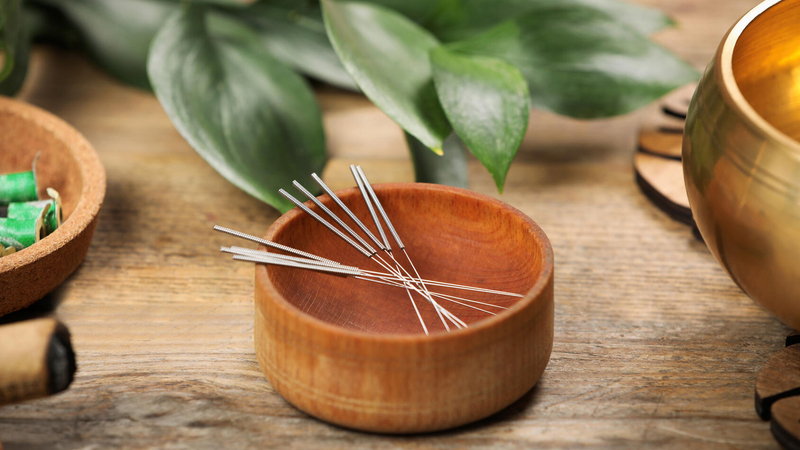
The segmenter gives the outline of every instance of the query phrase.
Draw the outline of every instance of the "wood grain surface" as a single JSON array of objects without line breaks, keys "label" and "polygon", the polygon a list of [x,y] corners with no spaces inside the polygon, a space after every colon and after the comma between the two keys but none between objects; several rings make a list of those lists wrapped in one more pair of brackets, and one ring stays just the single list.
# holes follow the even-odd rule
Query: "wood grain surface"
[{"label": "wood grain surface", "polygon": [[[571,446],[602,448],[778,448],[767,423],[759,420],[753,409],[753,390],[758,369],[782,344],[789,330],[758,307],[740,291],[686,226],[670,219],[647,200],[635,184],[631,164],[639,122],[652,108],[612,120],[581,122],[533,112],[528,134],[500,197],[490,176],[475,160],[470,161],[471,189],[499,198],[531,216],[549,236],[555,252],[555,334],[552,358],[539,384],[518,402],[489,419],[450,432],[398,438],[353,432],[317,421],[296,410],[278,396],[259,370],[253,346],[253,267],[231,263],[217,251],[230,240],[210,230],[214,222],[261,235],[279,214],[225,182],[179,136],[152,95],[119,85],[78,56],[39,48],[21,98],[65,118],[94,144],[108,172],[108,191],[92,247],[81,268],[53,295],[4,321],[54,314],[71,328],[79,369],[71,389],[54,397],[0,408],[0,438],[7,449],[169,448],[174,449],[251,448],[551,448]],[[348,163],[361,163],[373,182],[412,180],[412,173],[400,130],[362,97],[320,87],[331,160],[323,177],[336,189],[351,186]],[[706,64],[727,28],[756,2],[752,0],[646,0],[674,15],[681,26],[660,33],[657,39],[701,68]]]}]

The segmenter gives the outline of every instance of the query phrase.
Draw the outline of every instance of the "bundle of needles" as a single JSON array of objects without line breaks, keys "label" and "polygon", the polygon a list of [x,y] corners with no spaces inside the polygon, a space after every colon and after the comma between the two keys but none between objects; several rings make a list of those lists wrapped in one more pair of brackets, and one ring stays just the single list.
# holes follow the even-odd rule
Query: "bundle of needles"
[{"label": "bundle of needles", "polygon": [[[424,333],[429,334],[428,326],[423,319],[420,309],[425,303],[431,305],[446,331],[451,331],[451,326],[457,329],[467,328],[468,324],[457,317],[440,303],[444,302],[453,303],[491,315],[495,315],[506,307],[463,297],[437,292],[437,288],[468,291],[510,297],[523,297],[520,294],[422,278],[407,252],[406,248],[361,167],[352,165],[350,169],[380,237],[376,237],[369,229],[315,173],[312,177],[337,206],[354,222],[367,238],[361,236],[298,182],[294,180],[293,185],[336,224],[338,228],[284,190],[279,190],[280,194],[366,257],[381,266],[386,272],[368,270],[343,264],[303,251],[217,225],[215,230],[258,243],[275,250],[288,253],[294,256],[233,246],[220,248],[222,252],[233,254],[233,260],[311,270],[328,274],[347,277],[399,288],[405,290]],[[395,252],[399,249],[408,265],[408,269],[395,258]],[[391,245],[384,228],[384,224],[395,243],[395,248]]]}]

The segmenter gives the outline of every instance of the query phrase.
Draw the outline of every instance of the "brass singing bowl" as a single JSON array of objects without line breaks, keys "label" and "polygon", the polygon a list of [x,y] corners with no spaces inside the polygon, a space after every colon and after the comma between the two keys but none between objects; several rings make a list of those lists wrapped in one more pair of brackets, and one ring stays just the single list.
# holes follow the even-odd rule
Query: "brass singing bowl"
[{"label": "brass singing bowl", "polygon": [[751,10],[730,29],[701,79],[689,109],[683,141],[684,176],[693,215],[702,235],[710,250],[738,285],[753,299],[789,326],[800,330],[800,142],[800,0],[767,0]]}]

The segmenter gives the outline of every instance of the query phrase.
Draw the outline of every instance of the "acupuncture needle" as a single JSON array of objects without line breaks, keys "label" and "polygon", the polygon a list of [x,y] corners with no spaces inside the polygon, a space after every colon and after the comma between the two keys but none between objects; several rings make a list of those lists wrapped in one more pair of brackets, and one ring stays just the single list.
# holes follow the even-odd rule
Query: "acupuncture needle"
[{"label": "acupuncture needle", "polygon": [[322,211],[333,220],[373,255],[377,253],[367,242],[328,208],[297,181],[295,179],[292,184],[304,195]]},{"label": "acupuncture needle", "polygon": [[[390,232],[412,267],[417,277],[424,287],[424,280],[420,276],[415,266],[411,260],[404,245],[392,223],[367,178],[361,166],[357,166],[356,169],[363,181],[365,186],[374,202],[378,211],[383,218]],[[440,282],[453,287],[458,286],[467,290],[513,296],[523,297],[522,295],[513,293],[469,286]]]},{"label": "acupuncture needle", "polygon": [[[283,189],[279,189],[279,193],[303,211],[308,214],[350,245],[367,257],[371,259],[373,253],[371,253],[348,237],[343,233],[327,221],[294,197]],[[393,272],[389,266],[384,266],[388,271]],[[399,271],[396,275],[400,276]]]},{"label": "acupuncture needle", "polygon": [[[331,218],[350,235],[354,238],[359,241],[359,243],[372,253],[371,259],[374,258],[379,259],[385,263],[371,246],[359,235],[321,202],[317,198],[301,185],[298,181],[294,180],[292,184],[322,211]],[[422,326],[426,334],[428,334],[427,328],[411,295],[407,288],[406,289],[410,299]],[[382,245],[376,240],[383,251]],[[381,266],[387,267],[376,260]]]},{"label": "acupuncture needle", "polygon": [[[279,193],[303,211],[322,224],[331,231],[335,233],[339,237],[344,240],[350,245],[367,257],[371,259],[372,254],[351,239],[327,221],[283,189],[279,189]],[[393,273],[394,271],[388,265],[383,267]],[[400,275],[398,272],[396,275]]]},{"label": "acupuncture needle", "polygon": [[[417,279],[426,293],[430,294],[427,288],[421,278],[415,266],[408,256],[404,245],[381,203],[373,189],[361,166],[356,166],[354,171],[351,164],[351,170],[356,178],[360,178],[364,186],[369,194],[372,201],[380,214],[398,246],[404,253],[416,275]],[[396,260],[389,249],[389,255],[398,267],[402,267]],[[414,279],[407,271],[410,278]]]},{"label": "acupuncture needle", "polygon": [[[462,306],[466,306],[468,308],[476,309],[496,317],[497,313],[493,312],[460,302],[460,301],[451,299],[447,296],[431,292],[431,296],[438,297],[449,302],[457,303]],[[367,278],[362,278],[357,276],[354,278],[361,280],[370,281],[388,286],[403,287],[401,283],[396,282],[375,280]]]},{"label": "acupuncture needle", "polygon": [[[312,174],[312,177],[323,190],[354,222],[381,250],[386,250],[383,244],[366,226],[341,200],[316,174]],[[522,297],[522,295],[500,291],[488,290],[481,288],[467,286],[463,286],[465,288],[469,288],[469,290],[474,290],[505,295],[516,296]],[[436,283],[440,283],[449,287],[458,288],[462,286],[457,284],[435,281]],[[428,282],[433,280],[422,279],[423,281]],[[406,272],[410,278],[412,276]]]},{"label": "acupuncture needle", "polygon": [[[365,202],[375,225],[382,239],[385,246],[384,251],[394,260],[391,254],[392,249],[370,199],[369,194],[355,166],[351,164],[349,167]],[[448,332],[450,329],[447,323],[442,316],[437,304],[429,294],[426,298],[434,305],[434,309]],[[407,292],[413,303],[413,299],[410,292]],[[398,272],[401,267],[395,262],[398,266]],[[425,297],[427,296],[421,293]]]},{"label": "acupuncture needle", "polygon": [[269,264],[317,271],[321,272],[325,272],[342,276],[354,276],[358,273],[357,269],[353,270],[343,267],[335,267],[310,264],[305,264],[292,261],[277,259],[273,259],[255,256],[235,254],[233,256],[234,260]]},{"label": "acupuncture needle", "polygon": [[[407,289],[405,279],[400,278],[401,282],[389,282],[379,279],[365,277],[362,271],[357,267],[341,265],[335,266],[321,264],[315,260],[297,258],[250,249],[224,247],[220,250],[233,254],[233,260],[244,261],[312,270],[343,276],[350,276],[354,278]],[[495,315],[492,312],[456,301],[460,297],[433,293],[446,300]],[[442,307],[443,313],[454,323],[466,326],[464,322]],[[486,305],[497,307],[496,305]],[[471,300],[461,299],[467,301]]]},{"label": "acupuncture needle", "polygon": [[[499,306],[473,300],[450,295],[433,292],[430,292],[431,295],[445,300],[452,301],[455,303],[494,315],[498,314],[493,312],[484,310],[455,300],[459,300],[479,304],[490,307],[501,309],[508,309],[505,307]],[[375,279],[370,279],[359,276],[354,276],[354,278],[392,286],[403,287],[401,283],[397,281],[387,281],[383,278]]]},{"label": "acupuncture needle", "polygon": [[[252,256],[248,255],[234,254],[232,260],[258,263],[310,270],[327,273],[339,276],[352,276],[364,280],[399,287],[405,287],[399,283],[393,283],[383,282],[366,278],[360,278],[357,276],[358,272],[358,268],[345,266],[339,267],[334,267],[312,264],[306,264],[293,261],[272,258],[264,256]],[[494,315],[497,314],[453,300],[445,299],[464,306],[479,310]],[[450,317],[465,325],[461,320],[449,313]]]},{"label": "acupuncture needle", "polygon": [[[228,234],[273,248],[322,262],[332,265],[340,265],[340,263],[312,254],[267,240],[225,227],[218,225],[214,225],[214,230]],[[481,288],[474,288],[467,286],[426,279],[424,281],[428,284],[443,287],[466,290],[476,290],[483,292],[510,296],[523,297],[523,295],[502,291],[498,291]],[[389,274],[381,272],[362,270],[362,271],[379,276],[394,275],[394,270]]]},{"label": "acupuncture needle", "polygon": [[[324,182],[321,178],[312,172],[312,177],[317,183],[328,195],[356,224],[379,248],[391,256],[382,242],[378,240],[375,236],[366,226],[339,198]],[[428,334],[427,329],[414,300],[409,290],[406,288],[407,293],[412,303],[424,330]],[[369,202],[361,185],[356,176],[356,181],[362,194],[364,197],[368,208],[374,220],[377,220],[372,206]],[[378,224],[378,228],[384,239],[386,239],[380,226]],[[393,273],[395,272],[385,265],[380,264],[386,269]]]},{"label": "acupuncture needle", "polygon": [[[350,165],[350,169],[364,200],[370,214],[374,222],[383,242],[385,248],[383,250],[389,255],[391,251],[391,247],[371,202],[369,196],[363,183],[355,169],[355,165]],[[443,317],[439,309],[442,308],[432,298],[419,291],[413,284],[407,285],[418,292],[432,304],[440,319],[444,325],[447,331],[449,331],[449,327]],[[410,292],[406,291],[410,298],[416,309],[416,305]],[[395,272],[392,270],[387,268],[391,272]],[[398,270],[398,275],[401,275]]]},{"label": "acupuncture needle", "polygon": [[258,256],[260,257],[265,255],[272,258],[285,260],[308,264],[320,265],[330,267],[345,267],[349,268],[353,266],[346,266],[339,263],[335,263],[331,264],[307,258],[296,257],[274,253],[270,253],[258,250],[233,246],[231,247],[221,247],[219,251],[227,253],[254,256]]},{"label": "acupuncture needle", "polygon": [[[407,281],[404,276],[393,278],[389,277],[366,274],[356,267],[346,266],[331,266],[316,260],[296,258],[300,263],[285,260],[288,256],[256,250],[246,249],[238,247],[235,248],[223,248],[223,250],[229,250],[233,253],[237,253],[234,258],[236,260],[293,267],[297,268],[321,271],[336,275],[351,276],[358,279],[363,279],[383,284],[387,280],[395,280],[390,285],[403,288],[408,292]],[[444,308],[439,306],[445,316],[460,328],[468,325]],[[432,294],[442,297],[446,300],[459,299],[480,304],[485,303],[444,294]],[[379,278],[377,280],[355,276],[357,272],[367,277]],[[496,308],[507,309],[500,306],[485,304]],[[423,329],[427,332],[423,322]],[[479,308],[475,309],[486,311]],[[286,248],[290,250],[296,249]]]},{"label": "acupuncture needle", "polygon": [[[351,172],[357,184],[375,225],[383,241],[386,248],[384,251],[394,260],[391,254],[391,245],[390,245],[373,206],[368,192],[361,177],[354,165],[350,165]],[[433,300],[431,296],[420,293],[432,303],[437,314],[444,325],[447,331],[451,331],[447,323],[442,316],[442,314],[439,309],[439,305]],[[395,261],[399,269],[401,266]],[[408,292],[410,299],[411,297],[410,291]],[[413,284],[409,286],[413,288]],[[411,278],[410,273],[408,278]],[[418,291],[420,289],[414,289]]]},{"label": "acupuncture needle", "polygon": [[[348,237],[329,222],[313,211],[304,204],[283,189],[279,189],[279,193],[290,201],[303,211],[319,222],[364,255],[364,256],[371,259],[375,252],[374,248],[370,247],[371,252],[358,244]],[[388,266],[381,265],[391,272],[395,272]]]},{"label": "acupuncture needle", "polygon": [[[373,189],[361,166],[355,166],[351,165],[351,171],[357,179],[360,177],[363,183],[359,183],[359,187],[363,186],[369,194],[374,204],[387,226],[392,236],[397,243],[398,247],[402,250],[405,256],[415,273],[418,279],[425,290],[425,283],[419,274],[414,264],[410,258],[404,245],[381,203]],[[456,285],[461,288],[472,291],[522,297],[520,294],[462,285]],[[389,246],[387,241],[387,245],[389,256],[394,260]],[[381,233],[385,240],[385,235],[378,224]],[[450,287],[455,287],[455,284],[447,283]],[[377,219],[373,214],[373,220]],[[363,189],[361,194],[364,195]],[[410,277],[412,276],[406,272]]]},{"label": "acupuncture needle", "polygon": [[356,166],[356,170],[361,178],[375,205],[375,206],[386,224],[387,227],[392,235],[398,246],[404,253],[406,257],[416,274],[418,279],[426,291],[424,282],[420,281],[422,280],[415,266],[409,257],[404,244],[384,209],[373,189],[361,166]]},{"label": "acupuncture needle", "polygon": [[297,255],[334,265],[338,263],[328,259],[286,246],[264,239],[244,233],[225,227],[214,225],[214,230],[229,234],[234,236],[264,245],[273,248]]},{"label": "acupuncture needle", "polygon": [[391,246],[384,232],[374,208],[371,202],[367,191],[354,165],[350,165],[351,172],[364,199],[369,211],[383,242],[385,248],[383,250],[391,253]]},{"label": "acupuncture needle", "polygon": [[319,222],[364,255],[369,258],[374,254],[369,251],[355,242],[327,221],[294,197],[283,189],[279,189],[279,193],[303,211]]},{"label": "acupuncture needle", "polygon": [[[388,252],[384,245],[369,229],[341,200],[324,182],[321,178],[314,173],[312,173],[312,177],[323,190],[351,219],[382,251]],[[408,289],[406,289],[413,304],[421,323],[427,334],[427,329],[414,301]],[[367,202],[368,209],[372,209],[372,205]],[[364,192],[359,185],[363,197]],[[375,220],[374,211],[371,211],[373,216]],[[357,185],[358,183],[358,179],[356,179]]]},{"label": "acupuncture needle", "polygon": [[366,226],[341,200],[323,181],[316,173],[312,173],[312,177],[320,187],[350,218],[379,248],[381,250],[385,249],[384,245],[378,239]]},{"label": "acupuncture needle", "polygon": [[[401,282],[403,278],[379,276],[365,273],[362,269],[354,266],[349,266],[338,263],[330,264],[307,258],[295,257],[235,246],[229,247],[221,247],[220,251],[234,255],[247,256],[261,260],[269,261],[276,260],[295,262],[307,265],[316,265],[343,269],[351,271],[359,271],[354,278],[400,287],[404,287]],[[442,293],[431,292],[431,295],[446,299],[454,299],[500,309],[508,309],[505,307]],[[487,312],[491,314],[495,313]]]},{"label": "acupuncture needle", "polygon": [[[384,268],[386,268],[387,263],[378,255],[376,250],[369,245],[363,238],[344,222],[334,213],[298,182],[295,179],[292,184],[322,211],[331,218],[351,236],[355,239],[367,250],[372,254],[371,259],[375,258],[381,261],[375,261]],[[378,246],[383,250],[383,245]]]}]

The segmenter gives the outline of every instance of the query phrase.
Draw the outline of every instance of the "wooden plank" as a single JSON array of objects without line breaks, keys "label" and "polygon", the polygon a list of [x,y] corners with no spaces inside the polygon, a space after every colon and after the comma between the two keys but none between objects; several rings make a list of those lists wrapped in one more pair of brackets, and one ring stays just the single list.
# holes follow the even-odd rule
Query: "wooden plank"
[{"label": "wooden plank", "polygon": [[[753,391],[757,370],[781,345],[788,330],[743,295],[688,228],[671,220],[638,192],[630,163],[639,122],[655,105],[635,114],[610,120],[582,122],[534,112],[524,146],[510,172],[504,195],[498,195],[490,175],[474,160],[470,162],[471,189],[503,199],[539,222],[553,243],[556,261],[556,318],[553,354],[541,382],[518,402],[490,419],[452,431],[423,436],[395,437],[357,433],[318,422],[295,410],[275,393],[258,368],[253,347],[253,269],[246,264],[233,264],[216,251],[231,240],[210,230],[217,223],[261,235],[279,214],[230,185],[203,161],[176,132],[152,95],[112,82],[79,56],[40,48],[22,97],[59,115],[82,131],[96,147],[108,172],[108,192],[93,245],[81,269],[51,297],[4,321],[39,315],[55,315],[70,327],[80,367],[70,390],[50,398],[0,408],[0,438],[7,448],[308,448],[427,447],[450,448],[590,447],[777,448],[766,424],[753,411]],[[376,181],[409,181],[413,176],[398,128],[361,97],[325,88],[320,91],[332,160],[323,176],[336,188],[349,185],[348,162],[360,162]],[[706,63],[726,29],[756,1],[647,0],[675,15],[681,27],[660,33],[656,38],[700,66]]]}]

